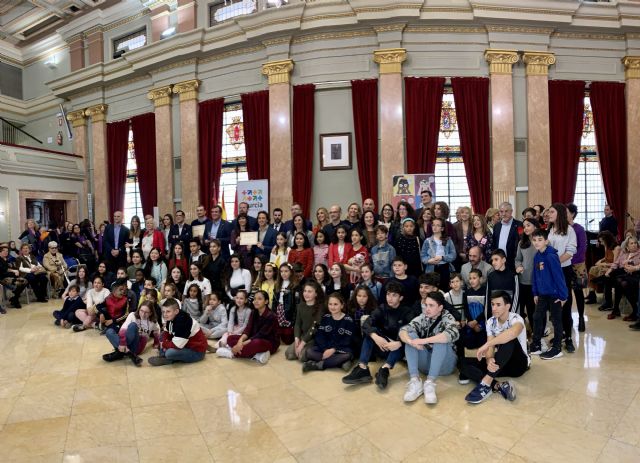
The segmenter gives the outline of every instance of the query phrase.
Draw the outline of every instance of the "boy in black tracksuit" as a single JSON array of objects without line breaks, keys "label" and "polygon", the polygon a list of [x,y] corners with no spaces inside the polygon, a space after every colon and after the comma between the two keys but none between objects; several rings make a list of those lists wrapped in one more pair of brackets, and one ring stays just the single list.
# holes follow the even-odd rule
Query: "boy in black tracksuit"
[{"label": "boy in black tracksuit", "polygon": [[500,290],[506,291],[510,296],[512,301],[511,311],[515,311],[518,307],[519,283],[517,274],[507,264],[507,260],[506,255],[502,249],[496,249],[491,254],[491,263],[494,269],[487,277],[486,287],[485,308],[485,318],[491,318],[491,294],[493,291]]},{"label": "boy in black tracksuit", "polygon": [[[536,230],[530,238],[537,251],[534,257],[534,266],[532,278],[532,290],[536,307],[534,314],[533,340],[530,346],[530,354],[539,354],[542,359],[548,360],[562,356],[561,343],[563,334],[562,319],[562,305],[568,297],[568,292],[557,251],[549,243],[546,230]],[[554,337],[552,343],[552,348],[541,354],[541,339],[544,333],[544,328],[546,323],[547,311],[550,311],[552,324],[554,329]]]}]

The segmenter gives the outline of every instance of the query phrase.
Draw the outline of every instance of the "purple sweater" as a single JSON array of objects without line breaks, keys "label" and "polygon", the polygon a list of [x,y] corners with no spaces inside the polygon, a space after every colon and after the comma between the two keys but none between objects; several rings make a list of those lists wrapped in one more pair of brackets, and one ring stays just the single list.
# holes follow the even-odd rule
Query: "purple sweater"
[{"label": "purple sweater", "polygon": [[574,222],[573,227],[576,235],[577,241],[577,249],[576,253],[572,257],[571,264],[576,264],[585,263],[586,258],[587,242],[587,238],[585,230],[580,224]]}]

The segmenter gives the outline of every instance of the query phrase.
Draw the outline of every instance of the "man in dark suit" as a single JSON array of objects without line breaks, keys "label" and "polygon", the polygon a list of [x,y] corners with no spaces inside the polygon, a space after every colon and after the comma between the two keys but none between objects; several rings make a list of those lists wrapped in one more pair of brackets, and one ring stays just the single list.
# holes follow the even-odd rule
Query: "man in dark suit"
[{"label": "man in dark suit", "polygon": [[230,223],[222,219],[222,207],[219,205],[214,205],[211,210],[211,220],[205,225],[205,229],[203,237],[203,251],[208,251],[211,240],[216,239],[220,241],[221,245],[221,256],[227,261],[229,261],[230,253],[230,241],[232,226]]},{"label": "man in dark suit", "polygon": [[517,251],[517,246],[520,238],[519,234],[523,224],[519,221],[513,218],[513,206],[508,202],[503,202],[499,207],[499,212],[501,220],[493,227],[493,240],[495,248],[501,249],[506,253],[507,265],[510,269],[515,270],[515,259]]},{"label": "man in dark suit", "polygon": [[[258,231],[258,223],[256,218],[248,215],[249,209],[249,204],[245,202],[241,202],[238,206],[238,215],[243,214],[247,215],[248,228],[253,231]],[[237,227],[237,218],[230,223],[234,229]]]},{"label": "man in dark suit", "polygon": [[270,224],[269,227],[274,229],[276,233],[276,234],[282,231],[286,233],[284,229],[284,224],[282,221],[283,216],[283,212],[281,208],[275,208],[272,213],[273,223]]},{"label": "man in dark suit", "polygon": [[[291,215],[292,219],[289,220],[284,223],[284,228],[280,230],[286,233],[295,229],[293,222],[293,218],[297,215],[303,215],[303,211],[301,205],[298,203],[293,203],[291,206]],[[307,230],[312,230],[313,226],[311,221],[305,219]]]},{"label": "man in dark suit", "polygon": [[105,228],[103,240],[103,259],[107,261],[109,270],[115,272],[119,267],[126,266],[126,249],[125,244],[129,237],[129,229],[122,224],[123,216],[122,211],[115,211],[113,217],[113,224],[107,224]]},{"label": "man in dark suit", "polygon": [[169,234],[170,252],[172,251],[174,245],[179,242],[182,242],[185,252],[190,240],[192,236],[191,229],[190,225],[189,225],[184,222],[185,218],[185,214],[183,210],[178,210],[175,215],[175,223],[171,227]]}]

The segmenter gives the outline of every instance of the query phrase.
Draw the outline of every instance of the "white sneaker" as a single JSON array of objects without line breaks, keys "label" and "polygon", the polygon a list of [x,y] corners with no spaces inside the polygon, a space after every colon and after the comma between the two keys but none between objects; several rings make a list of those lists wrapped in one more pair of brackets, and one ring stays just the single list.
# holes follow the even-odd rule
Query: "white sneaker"
[{"label": "white sneaker", "polygon": [[404,402],[412,402],[419,398],[423,393],[422,381],[418,377],[414,377],[407,383],[406,390],[404,397]]},{"label": "white sneaker", "polygon": [[218,357],[232,359],[234,358],[234,355],[231,349],[225,347],[221,347],[217,349],[216,354]]},{"label": "white sneaker", "polygon": [[437,404],[436,387],[436,383],[430,380],[426,380],[423,387],[424,393],[424,399],[426,404]]},{"label": "white sneaker", "polygon": [[270,353],[269,351],[265,351],[265,352],[258,353],[253,356],[253,359],[259,363],[263,365],[267,363],[270,357]]}]

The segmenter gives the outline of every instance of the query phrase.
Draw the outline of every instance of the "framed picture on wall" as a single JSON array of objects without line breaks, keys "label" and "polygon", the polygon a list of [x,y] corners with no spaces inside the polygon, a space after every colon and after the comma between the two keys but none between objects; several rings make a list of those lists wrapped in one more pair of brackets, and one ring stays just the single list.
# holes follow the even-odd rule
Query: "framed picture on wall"
[{"label": "framed picture on wall", "polygon": [[351,133],[335,133],[331,134],[320,134],[320,170],[347,170],[352,168],[351,139]]}]

